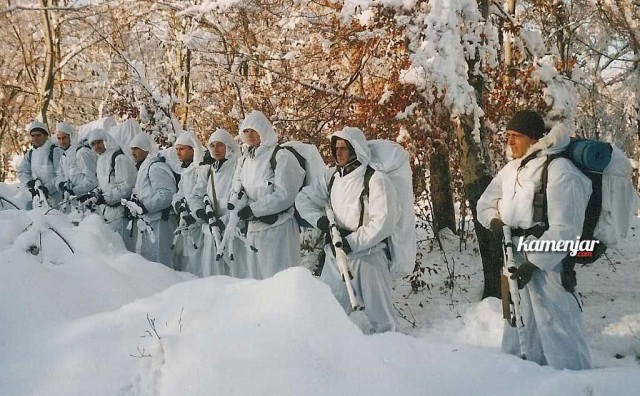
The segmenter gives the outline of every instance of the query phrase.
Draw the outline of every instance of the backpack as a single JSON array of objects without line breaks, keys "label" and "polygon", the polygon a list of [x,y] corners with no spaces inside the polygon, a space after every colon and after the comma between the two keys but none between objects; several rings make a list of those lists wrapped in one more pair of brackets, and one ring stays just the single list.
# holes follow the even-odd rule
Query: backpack
[{"label": "backpack", "polygon": [[302,187],[309,185],[317,178],[322,176],[326,168],[326,166],[316,146],[312,144],[295,141],[289,141],[279,145],[277,145],[272,154],[270,161],[271,169],[275,171],[276,163],[276,155],[281,149],[285,149],[289,151],[294,155],[305,172],[305,178]]},{"label": "backpack", "polygon": [[568,256],[563,259],[562,285],[569,291],[573,292],[577,283],[575,277],[575,264],[591,264],[605,253],[608,247],[615,247],[619,241],[626,237],[630,216],[636,207],[636,193],[631,180],[632,169],[630,161],[621,150],[612,144],[593,140],[573,139],[563,152],[547,156],[542,172],[540,188],[534,199],[534,221],[543,221],[542,232],[547,231],[547,199],[546,190],[548,179],[548,166],[555,158],[568,158],[592,182],[592,192],[585,213],[585,218],[580,240],[598,241],[591,256]]},{"label": "backpack", "polygon": [[[173,174],[176,188],[177,190],[181,176],[178,172],[177,174],[169,165],[169,168]],[[148,171],[150,174],[150,169],[152,164],[158,162],[167,163],[167,161],[165,157],[158,155],[159,156],[155,157],[156,160],[149,166]],[[149,175],[148,173],[148,177],[150,177]]]},{"label": "backpack", "polygon": [[[56,147],[59,147],[54,144],[53,143],[50,147],[48,158],[52,165],[54,165],[54,152]],[[30,148],[27,155],[28,157],[29,162],[31,162],[32,154],[34,148]]]},{"label": "backpack", "polygon": [[[402,146],[389,140],[371,140],[367,142],[371,154],[371,160],[365,171],[362,191],[359,199],[360,209],[359,226],[363,226],[364,216],[364,204],[369,195],[369,185],[371,178],[376,171],[383,172],[391,181],[396,191],[399,203],[399,209],[400,217],[391,236],[386,241],[391,262],[391,270],[402,273],[411,273],[415,267],[416,249],[415,215],[414,208],[412,174],[410,163],[410,156]],[[335,174],[331,176],[328,186],[330,196]]]},{"label": "backpack", "polygon": [[[276,165],[276,155],[280,150],[285,149],[293,154],[302,168],[305,172],[305,178],[300,190],[304,187],[313,183],[315,179],[323,175],[326,166],[316,146],[312,144],[295,141],[290,141],[276,146],[270,159],[271,170],[275,171]],[[294,216],[300,228],[312,228],[314,227],[301,217],[294,205]]]},{"label": "backpack", "polygon": [[108,182],[111,183],[111,177],[116,175],[115,174],[115,163],[116,159],[119,155],[123,155],[124,153],[122,149],[119,149],[113,153],[111,158],[109,175],[108,176]]}]

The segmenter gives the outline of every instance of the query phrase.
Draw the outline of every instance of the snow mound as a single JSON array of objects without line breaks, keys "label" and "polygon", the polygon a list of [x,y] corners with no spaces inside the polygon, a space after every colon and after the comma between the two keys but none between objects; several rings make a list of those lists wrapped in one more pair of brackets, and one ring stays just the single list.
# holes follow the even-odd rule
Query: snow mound
[{"label": "snow mound", "polygon": [[[328,287],[303,267],[291,268],[263,281],[222,277],[195,279],[126,251],[115,234],[94,214],[74,226],[68,217],[55,212],[0,210],[0,343],[0,392],[3,396],[26,395],[313,395],[447,395],[586,395],[634,395],[640,387],[638,367],[620,367],[576,372],[556,370],[501,353],[497,349],[499,329],[499,301],[492,299],[468,305],[458,321],[440,324],[440,338],[429,333],[417,338],[398,333],[365,335],[344,313]],[[638,331],[638,316],[633,315],[606,330],[633,342],[632,331]]]}]

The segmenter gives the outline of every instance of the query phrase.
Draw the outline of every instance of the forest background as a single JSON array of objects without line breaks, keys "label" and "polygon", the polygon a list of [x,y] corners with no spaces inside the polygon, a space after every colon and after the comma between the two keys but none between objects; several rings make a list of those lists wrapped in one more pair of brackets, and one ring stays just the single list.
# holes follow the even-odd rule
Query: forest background
[{"label": "forest background", "polygon": [[[30,146],[25,126],[36,117],[53,127],[58,120],[80,125],[110,115],[119,121],[134,117],[162,145],[169,145],[181,130],[194,130],[205,142],[217,127],[227,128],[234,134],[247,111],[262,110],[274,123],[281,139],[314,142],[328,160],[327,135],[343,125],[360,126],[368,137],[391,139],[403,144],[411,154],[418,223],[437,239],[439,230],[450,228],[463,242],[469,237],[477,238],[485,274],[484,296],[498,296],[497,277],[503,254],[490,247],[488,234],[475,222],[475,203],[497,170],[504,164],[504,125],[515,111],[525,108],[537,109],[549,120],[567,123],[577,136],[613,142],[635,161],[640,155],[640,0],[376,0],[213,0],[158,1],[136,0],[61,0],[3,1],[0,8],[0,181],[15,179],[15,158]],[[421,268],[418,260],[412,282],[419,289]]]}]

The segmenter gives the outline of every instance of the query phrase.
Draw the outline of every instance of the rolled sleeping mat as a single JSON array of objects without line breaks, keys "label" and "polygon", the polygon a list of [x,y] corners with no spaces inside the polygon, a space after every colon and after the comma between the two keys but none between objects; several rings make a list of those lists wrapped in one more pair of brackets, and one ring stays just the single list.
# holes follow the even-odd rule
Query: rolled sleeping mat
[{"label": "rolled sleeping mat", "polygon": [[603,172],[610,162],[612,155],[612,146],[608,143],[599,141],[583,139],[572,139],[566,151],[575,165],[583,170],[593,172]]}]

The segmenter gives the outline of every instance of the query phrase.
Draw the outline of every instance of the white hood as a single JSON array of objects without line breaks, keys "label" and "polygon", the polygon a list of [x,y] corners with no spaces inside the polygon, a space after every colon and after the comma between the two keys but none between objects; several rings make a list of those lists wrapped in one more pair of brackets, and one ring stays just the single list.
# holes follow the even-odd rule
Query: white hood
[{"label": "white hood", "polygon": [[260,145],[263,146],[272,146],[277,144],[277,136],[271,123],[263,113],[259,111],[253,111],[245,117],[239,128],[239,133],[242,140],[246,144],[245,138],[243,131],[247,129],[252,129],[258,132],[261,140]]},{"label": "white hood", "polygon": [[357,159],[361,164],[365,166],[369,164],[371,160],[371,153],[367,143],[367,140],[362,130],[358,128],[354,127],[346,127],[339,131],[334,133],[331,137],[337,137],[345,140],[349,142],[353,148],[356,154]]},{"label": "white hood", "polygon": [[73,145],[77,143],[78,143],[78,135],[76,129],[71,125],[67,123],[63,122],[60,122],[56,124],[55,131],[57,133],[62,133],[68,135],[70,139],[70,144]]},{"label": "white hood", "polygon": [[213,153],[210,145],[214,142],[220,142],[226,145],[226,151],[225,158],[230,159],[237,158],[240,154],[240,150],[239,146],[233,137],[226,129],[218,128],[209,138],[207,144],[207,148],[211,156],[213,157]]},{"label": "white hood", "polygon": [[175,142],[174,147],[179,144],[188,146],[193,148],[194,152],[193,163],[198,164],[203,160],[204,153],[204,149],[199,140],[193,131],[185,131],[179,135]]}]

